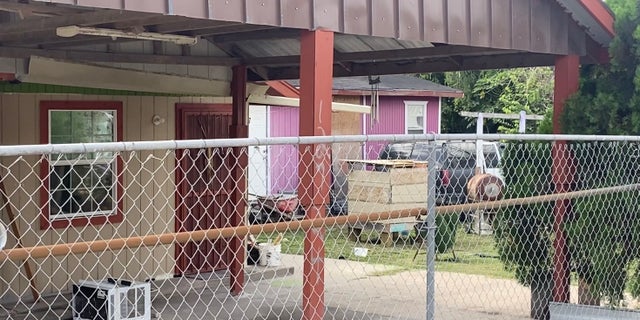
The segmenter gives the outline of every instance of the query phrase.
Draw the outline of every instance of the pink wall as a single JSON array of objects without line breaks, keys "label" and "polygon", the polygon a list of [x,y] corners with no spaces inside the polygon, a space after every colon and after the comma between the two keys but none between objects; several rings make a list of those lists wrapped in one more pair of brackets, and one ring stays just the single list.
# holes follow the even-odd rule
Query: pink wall
[{"label": "pink wall", "polygon": [[[403,97],[380,97],[380,106],[378,122],[370,127],[370,116],[366,115],[366,120],[363,124],[363,132],[367,134],[405,134],[405,101],[427,101],[426,124],[426,129],[427,133],[431,132],[440,133],[439,124],[439,101],[437,97]],[[370,142],[365,145],[365,159],[376,159],[385,144],[381,142]]]},{"label": "pink wall", "polygon": [[[373,127],[369,126],[369,116],[366,116],[366,123],[363,123],[363,133],[370,134],[405,134],[405,101],[428,101],[427,110],[426,128],[427,132],[439,132],[439,114],[437,97],[380,97],[379,121]],[[297,175],[298,151],[296,146],[279,145],[270,147],[269,158],[270,165],[269,169],[271,182],[270,193],[293,192],[297,190],[298,179]],[[271,107],[269,116],[270,122],[270,137],[287,137],[298,136],[299,124],[299,113],[297,108],[285,107]],[[365,158],[370,159],[376,159],[385,143],[366,143],[365,148]]]},{"label": "pink wall", "polygon": [[[270,192],[274,194],[282,192],[295,192],[297,189],[298,179],[297,175],[298,153],[297,146],[285,145],[275,145],[270,147],[269,158],[270,165],[269,170],[271,180]],[[298,136],[299,128],[299,113],[297,108],[285,107],[271,107],[269,117],[271,120],[269,137],[293,137]]]}]

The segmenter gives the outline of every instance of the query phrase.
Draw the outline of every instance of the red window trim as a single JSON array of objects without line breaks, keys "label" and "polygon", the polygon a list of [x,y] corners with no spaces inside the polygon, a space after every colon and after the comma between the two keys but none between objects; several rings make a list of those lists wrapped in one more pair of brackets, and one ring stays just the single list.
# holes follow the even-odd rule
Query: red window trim
[{"label": "red window trim", "polygon": [[[49,215],[50,211],[49,206],[49,162],[45,159],[42,160],[40,167],[40,176],[42,183],[40,190],[40,206],[41,210],[40,219],[40,226],[41,230],[56,228],[80,227],[88,225],[98,225],[108,223],[119,223],[123,221],[123,176],[121,173],[123,166],[123,161],[119,156],[116,161],[116,168],[115,173],[117,177],[116,188],[117,196],[116,203],[116,214],[108,216],[81,217],[65,220],[50,220]],[[116,110],[116,141],[123,141],[123,106],[122,102],[114,101],[40,101],[40,144],[49,144],[49,110]]]}]

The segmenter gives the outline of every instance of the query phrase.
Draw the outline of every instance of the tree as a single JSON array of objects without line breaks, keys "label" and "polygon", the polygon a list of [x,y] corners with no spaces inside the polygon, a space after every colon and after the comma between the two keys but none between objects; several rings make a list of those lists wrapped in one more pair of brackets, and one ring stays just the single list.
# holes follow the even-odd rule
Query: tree
[{"label": "tree", "polygon": [[[442,120],[443,132],[455,133],[470,132],[475,132],[475,120],[458,115],[460,111],[505,113],[518,113],[525,110],[528,114],[545,114],[552,106],[553,80],[553,72],[551,68],[521,68],[517,69],[469,71],[421,75],[423,78],[462,90],[466,95],[461,99],[445,99],[442,114]],[[484,131],[492,133],[498,132],[507,133],[517,132],[518,124],[513,121],[494,119],[486,119]]]},{"label": "tree", "polygon": [[[535,319],[545,319],[549,318],[548,305],[550,298],[552,268],[553,204],[548,202],[525,205],[511,206],[500,209],[494,221],[494,236],[500,259],[507,270],[514,272],[516,279],[522,284],[531,288],[531,317]],[[507,186],[505,197],[510,198],[527,197],[551,193],[553,188],[551,181],[551,147],[549,143],[539,142],[530,143],[526,142],[515,142],[507,144],[502,161],[504,178]]]},{"label": "tree", "polygon": [[[630,284],[632,294],[638,297],[640,278],[640,221],[640,200],[635,192],[622,192],[604,196],[581,198],[574,201],[574,218],[568,222],[566,227],[572,259],[572,266],[580,279],[586,282],[590,292],[597,300],[604,298],[614,305],[619,304],[626,286]],[[566,133],[610,135],[639,135],[640,130],[640,4],[637,0],[611,0],[607,2],[616,16],[615,25],[616,35],[609,51],[611,60],[610,65],[582,67],[579,92],[567,102],[562,119],[563,127]],[[631,143],[595,143],[589,146],[573,146],[576,166],[577,184],[584,189],[640,182],[635,156],[639,146]]]}]

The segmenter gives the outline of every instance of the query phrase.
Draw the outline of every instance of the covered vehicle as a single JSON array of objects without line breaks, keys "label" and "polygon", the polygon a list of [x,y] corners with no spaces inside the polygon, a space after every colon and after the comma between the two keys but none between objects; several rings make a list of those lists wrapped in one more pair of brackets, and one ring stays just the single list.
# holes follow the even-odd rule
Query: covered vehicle
[{"label": "covered vehicle", "polygon": [[449,205],[465,203],[468,201],[467,192],[467,182],[479,171],[489,173],[501,178],[501,172],[499,168],[500,154],[500,148],[499,144],[491,142],[482,143],[481,162],[477,164],[477,146],[475,142],[463,141],[446,141],[433,144],[426,142],[404,143],[395,143],[387,145],[380,153],[379,159],[406,159],[422,161],[428,161],[431,146],[435,145],[436,159],[435,167],[438,173],[436,180],[436,205]]}]

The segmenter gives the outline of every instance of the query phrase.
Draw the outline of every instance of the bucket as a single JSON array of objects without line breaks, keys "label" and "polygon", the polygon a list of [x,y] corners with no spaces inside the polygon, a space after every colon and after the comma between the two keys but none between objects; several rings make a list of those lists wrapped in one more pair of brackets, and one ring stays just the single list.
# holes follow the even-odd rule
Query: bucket
[{"label": "bucket", "polygon": [[258,245],[260,252],[260,256],[259,265],[264,266],[273,267],[281,265],[281,244],[275,245],[270,244],[272,243],[260,243]]}]

